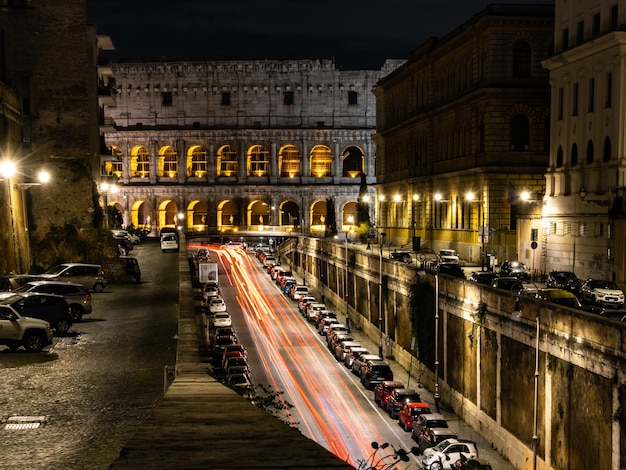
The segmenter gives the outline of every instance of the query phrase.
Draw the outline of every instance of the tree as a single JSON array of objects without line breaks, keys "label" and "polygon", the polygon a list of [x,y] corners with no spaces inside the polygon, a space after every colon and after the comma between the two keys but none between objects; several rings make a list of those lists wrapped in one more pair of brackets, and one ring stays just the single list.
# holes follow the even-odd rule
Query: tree
[{"label": "tree", "polygon": [[327,198],[326,203],[326,223],[325,236],[331,237],[337,234],[337,229],[336,216],[334,202],[333,198]]},{"label": "tree", "polygon": [[361,180],[359,190],[359,195],[357,203],[357,225],[361,226],[363,224],[367,225],[368,229],[372,226],[370,216],[369,204],[367,201],[368,190],[366,180],[366,175],[362,173]]}]

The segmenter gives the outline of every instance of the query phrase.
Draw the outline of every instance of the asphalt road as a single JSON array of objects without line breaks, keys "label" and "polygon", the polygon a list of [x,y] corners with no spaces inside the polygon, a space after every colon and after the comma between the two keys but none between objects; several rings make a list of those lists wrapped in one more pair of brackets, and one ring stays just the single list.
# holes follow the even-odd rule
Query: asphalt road
[{"label": "asphalt road", "polygon": [[[93,295],[93,313],[84,317],[84,321],[74,325],[66,336],[56,337],[48,352],[36,354],[19,351],[14,353],[0,345],[0,469],[106,469],[118,455],[120,450],[162,398],[164,383],[164,367],[175,363],[177,323],[178,284],[177,253],[162,253],[157,242],[136,247],[130,254],[138,258],[142,271],[142,281],[139,285],[131,284],[108,285],[103,293]],[[41,422],[38,428],[7,429],[6,422],[9,417],[27,417],[26,422]]]}]

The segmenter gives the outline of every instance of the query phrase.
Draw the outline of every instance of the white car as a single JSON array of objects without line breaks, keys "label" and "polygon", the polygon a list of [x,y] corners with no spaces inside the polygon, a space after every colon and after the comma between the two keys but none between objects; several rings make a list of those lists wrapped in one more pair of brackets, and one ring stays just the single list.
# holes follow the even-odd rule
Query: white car
[{"label": "white car", "polygon": [[131,233],[126,230],[122,230],[116,229],[117,230],[112,230],[112,232],[113,238],[118,239],[124,239],[133,244],[133,245],[137,245],[141,243],[141,239],[138,235]]},{"label": "white car", "polygon": [[218,297],[219,298],[213,298],[209,303],[209,309],[210,313],[215,313],[226,312],[226,305],[223,299]]},{"label": "white car", "polygon": [[161,246],[162,252],[171,251],[179,251],[179,247],[178,240],[176,234],[172,233],[166,233],[162,234],[160,242]]},{"label": "white car", "polygon": [[473,441],[453,439],[447,439],[432,447],[424,449],[421,463],[423,468],[429,470],[444,470],[452,469],[452,465],[461,458],[462,453],[467,459],[479,457],[476,445]]},{"label": "white car", "polygon": [[232,326],[232,319],[229,313],[225,312],[219,312],[221,313],[216,313],[211,316],[211,325],[215,328]]}]

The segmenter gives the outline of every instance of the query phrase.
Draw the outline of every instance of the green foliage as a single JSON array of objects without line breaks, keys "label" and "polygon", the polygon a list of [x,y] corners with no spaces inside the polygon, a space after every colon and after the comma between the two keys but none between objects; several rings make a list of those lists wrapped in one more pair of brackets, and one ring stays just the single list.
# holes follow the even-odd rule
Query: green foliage
[{"label": "green foliage", "polygon": [[621,406],[617,408],[613,415],[613,420],[617,422],[621,422],[623,418],[623,410]]},{"label": "green foliage", "polygon": [[34,263],[30,270],[31,273],[40,273],[57,264],[67,262],[81,262],[101,264],[107,259],[118,257],[117,245],[107,230],[80,230],[72,224],[67,224],[63,226],[52,226],[44,238],[32,240],[31,248],[33,255]]},{"label": "green foliage", "polygon": [[409,295],[409,302],[410,316],[412,331],[417,343],[418,359],[424,364],[432,370],[434,370],[435,344],[435,288],[428,282],[419,280],[411,285]]},{"label": "green foliage", "polygon": [[337,226],[335,209],[334,202],[333,198],[327,198],[326,205],[327,214],[326,215],[326,231],[325,236],[331,237],[337,234]]},{"label": "green foliage", "polygon": [[471,315],[472,318],[476,324],[480,327],[482,327],[488,310],[487,305],[484,301],[480,301],[476,309]]}]

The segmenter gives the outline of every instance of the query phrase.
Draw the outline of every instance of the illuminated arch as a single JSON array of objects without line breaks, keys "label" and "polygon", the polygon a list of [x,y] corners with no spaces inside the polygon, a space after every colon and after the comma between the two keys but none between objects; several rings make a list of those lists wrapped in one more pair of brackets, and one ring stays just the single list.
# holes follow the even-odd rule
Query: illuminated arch
[{"label": "illuminated arch", "polygon": [[187,208],[186,225],[189,230],[196,231],[202,231],[206,230],[207,226],[208,210],[208,206],[203,202],[198,200],[194,200],[189,204]]},{"label": "illuminated arch", "polygon": [[158,176],[163,177],[175,178],[177,174],[178,164],[177,158],[177,154],[175,150],[172,146],[163,146],[159,152],[158,159]]},{"label": "illuminated arch", "polygon": [[310,228],[311,232],[325,232],[328,222],[326,218],[327,216],[327,204],[326,200],[318,200],[311,205],[310,214]]},{"label": "illuminated arch", "polygon": [[354,226],[358,225],[358,219],[357,221],[358,213],[358,207],[357,202],[349,201],[342,207],[342,226]]},{"label": "illuminated arch", "polygon": [[197,145],[189,148],[186,159],[187,177],[191,177],[202,178],[206,176],[207,172],[207,152],[201,145]]},{"label": "illuminated arch", "polygon": [[283,202],[279,206],[280,211],[279,214],[279,225],[289,230],[297,230],[301,225],[301,221],[302,215],[300,206],[296,203],[292,201],[288,200]]},{"label": "illuminated arch", "polygon": [[342,175],[345,177],[355,178],[361,176],[364,171],[364,153],[359,147],[351,146],[346,148],[342,155],[343,160],[342,165]]},{"label": "illuminated arch", "polygon": [[238,164],[237,159],[237,153],[232,146],[228,145],[224,145],[218,149],[217,156],[217,175],[220,176],[230,177],[231,176],[237,176],[237,168]]},{"label": "illuminated arch", "polygon": [[131,152],[131,157],[130,161],[131,165],[131,177],[145,178],[150,176],[150,156],[148,151],[146,147],[142,146],[135,146]]},{"label": "illuminated arch", "polygon": [[328,177],[332,176],[332,154],[331,149],[323,145],[317,145],[311,150],[310,159],[311,176],[319,178]]},{"label": "illuminated arch", "polygon": [[247,172],[248,176],[267,176],[269,173],[269,152],[263,145],[254,145],[248,150],[247,161]]},{"label": "illuminated arch", "polygon": [[106,161],[104,165],[104,175],[114,176],[121,179],[123,172],[122,162],[123,160],[123,154],[120,148],[116,146],[110,146],[110,154],[113,160]]},{"label": "illuminated arch", "polygon": [[301,164],[300,151],[293,145],[285,145],[280,149],[278,162],[279,166],[279,173],[281,177],[288,177],[292,178],[301,175]]},{"label": "illuminated arch", "polygon": [[178,207],[174,201],[170,200],[165,200],[160,203],[158,207],[158,211],[157,215],[158,219],[158,228],[169,227],[175,228],[178,224],[178,216],[179,212]]},{"label": "illuminated arch", "polygon": [[218,229],[221,231],[228,229],[235,231],[237,227],[241,224],[241,219],[236,201],[232,200],[224,200],[217,205],[217,221]]}]

